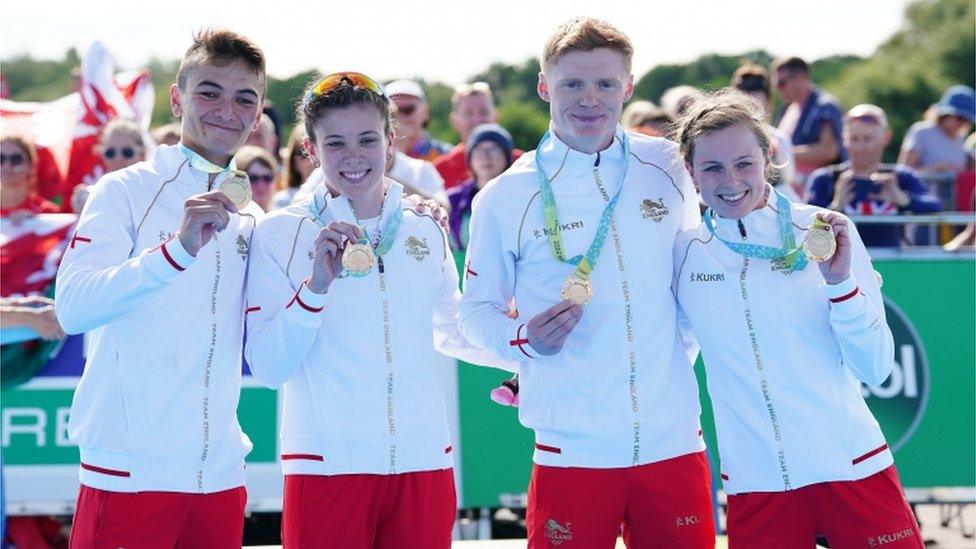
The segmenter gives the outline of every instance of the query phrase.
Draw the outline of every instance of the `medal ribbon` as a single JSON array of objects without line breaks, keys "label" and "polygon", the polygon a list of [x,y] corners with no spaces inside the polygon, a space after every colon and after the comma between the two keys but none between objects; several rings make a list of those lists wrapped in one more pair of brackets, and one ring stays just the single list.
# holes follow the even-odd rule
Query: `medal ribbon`
[{"label": "medal ribbon", "polygon": [[622,133],[621,141],[624,161],[620,184],[616,193],[604,209],[594,238],[585,255],[578,255],[567,259],[566,251],[559,226],[556,202],[550,181],[543,168],[540,159],[543,146],[551,137],[548,130],[540,141],[536,151],[535,162],[539,180],[545,223],[545,228],[552,252],[555,258],[562,262],[577,266],[574,275],[583,280],[587,280],[590,273],[595,267],[605,241],[617,201],[622,190],[629,166],[629,139],[626,132]]},{"label": "medal ribbon", "polygon": [[233,157],[227,167],[221,167],[214,164],[203,157],[199,154],[189,148],[181,141],[178,146],[180,151],[189,161],[191,167],[210,174],[218,174],[225,171],[236,171],[236,165]]},{"label": "medal ribbon", "polygon": [[778,219],[778,224],[783,247],[778,248],[762,245],[729,241],[719,237],[715,229],[714,210],[710,208],[705,212],[704,221],[710,233],[732,251],[742,256],[769,259],[784,258],[788,267],[795,271],[801,271],[806,267],[808,260],[801,248],[796,245],[795,236],[792,229],[792,218],[789,200],[781,193],[775,189],[772,190],[777,195]]}]

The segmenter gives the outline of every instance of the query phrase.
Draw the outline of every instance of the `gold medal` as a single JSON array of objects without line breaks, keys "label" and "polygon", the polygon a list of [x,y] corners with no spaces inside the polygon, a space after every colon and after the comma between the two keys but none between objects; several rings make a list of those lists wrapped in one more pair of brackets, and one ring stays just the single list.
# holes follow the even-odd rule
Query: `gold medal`
[{"label": "gold medal", "polygon": [[836,250],[836,240],[832,226],[817,219],[811,226],[803,242],[802,247],[805,254],[809,259],[818,262],[824,262],[830,259],[834,254]]},{"label": "gold medal", "polygon": [[372,247],[367,244],[353,243],[347,243],[341,259],[342,265],[345,271],[349,276],[358,277],[366,276],[373,268],[375,261]]},{"label": "gold medal", "polygon": [[251,200],[251,186],[246,172],[235,170],[222,180],[219,186],[219,191],[227,197],[240,210],[247,206]]},{"label": "gold medal", "polygon": [[574,273],[567,278],[562,288],[561,295],[562,299],[567,299],[578,305],[584,306],[592,300],[593,296],[593,290],[589,280],[581,278]]}]

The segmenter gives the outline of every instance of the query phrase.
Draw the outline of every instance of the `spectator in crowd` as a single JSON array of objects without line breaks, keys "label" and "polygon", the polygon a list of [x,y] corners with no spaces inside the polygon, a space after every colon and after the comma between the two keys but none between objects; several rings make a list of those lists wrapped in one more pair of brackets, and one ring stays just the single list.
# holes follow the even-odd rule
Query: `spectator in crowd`
[{"label": "spectator in crowd", "polygon": [[476,194],[489,182],[510,167],[514,159],[513,155],[514,143],[510,134],[505,128],[493,123],[479,125],[472,131],[467,140],[466,155],[467,165],[473,176],[448,191],[448,197],[450,201],[450,239],[452,247],[455,251],[465,251],[469,239],[468,224],[470,219],[472,202]]},{"label": "spectator in crowd", "polygon": [[272,201],[274,192],[276,188],[279,175],[279,169],[277,161],[268,151],[262,148],[250,145],[246,145],[239,150],[235,158],[237,169],[242,170],[247,173],[251,189],[251,199],[265,212],[272,210]]},{"label": "spectator in crowd", "polygon": [[426,130],[430,117],[430,111],[424,91],[417,82],[409,80],[397,80],[390,83],[386,86],[387,93],[397,107],[397,135],[396,148],[408,156],[431,162],[450,151],[451,145],[437,140],[431,137]]},{"label": "spectator in crowd", "polygon": [[80,448],[80,490],[71,535],[74,547],[240,547],[246,499],[244,458],[252,446],[236,418],[241,386],[245,271],[255,219],[263,215],[258,205],[231,200],[241,196],[231,160],[258,124],[266,88],[265,57],[259,48],[246,37],[225,29],[199,31],[182,59],[170,92],[171,113],[181,119],[181,143],[175,147],[158,147],[150,160],[103,176],[94,187],[57,273],[56,315],[67,333],[78,334],[99,329],[74,397],[67,430],[70,440]]},{"label": "spectator in crowd", "polygon": [[34,172],[37,155],[34,143],[21,135],[7,134],[0,137],[0,216],[9,218],[16,224],[29,216],[39,213],[55,213],[61,211],[57,205],[39,196],[34,187]]},{"label": "spectator in crowd", "polygon": [[624,110],[621,117],[621,123],[626,129],[654,137],[666,137],[670,130],[671,119],[664,110],[650,101],[638,100],[630,103]]},{"label": "spectator in crowd", "polygon": [[[94,150],[100,156],[105,173],[113,172],[145,160],[148,146],[145,136],[140,126],[132,120],[118,118],[109,122],[102,130],[99,143]],[[91,185],[80,183],[73,188],[70,201],[72,212],[80,213],[90,193]]]},{"label": "spectator in crowd", "polygon": [[445,181],[445,188],[449,190],[471,177],[466,161],[466,143],[473,129],[480,124],[497,122],[497,114],[492,93],[488,84],[484,82],[476,82],[471,84],[463,84],[456,87],[452,96],[452,110],[450,114],[450,123],[460,137],[460,142],[448,152],[435,160],[434,165]]},{"label": "spectator in crowd", "polygon": [[793,155],[793,145],[790,137],[769,123],[772,116],[772,100],[771,85],[769,74],[762,66],[752,63],[745,63],[734,72],[731,82],[731,86],[756,100],[762,107],[767,125],[767,130],[773,138],[771,149],[773,156],[771,183],[792,201],[799,201],[800,197],[792,186],[795,174],[795,163]]},{"label": "spectator in crowd", "polygon": [[[674,238],[681,229],[696,227],[700,220],[696,193],[672,142],[629,133],[619,125],[623,104],[633,93],[632,46],[628,37],[605,21],[581,17],[561,25],[544,46],[537,92],[549,104],[550,128],[530,157],[522,159],[478,193],[472,210],[464,292],[460,308],[462,333],[477,345],[501,357],[519,361],[520,388],[519,419],[535,432],[534,465],[528,491],[527,525],[530,548],[569,541],[580,547],[612,547],[621,530],[629,547],[712,548],[715,542],[708,467],[700,434],[698,390],[685,341],[680,333],[673,293],[671,261]],[[513,298],[518,305],[518,318],[508,316]]]},{"label": "spectator in crowd", "polygon": [[179,144],[181,129],[179,123],[173,122],[153,129],[151,132],[153,139],[157,145],[166,145],[173,146]]},{"label": "spectator in crowd", "polygon": [[929,109],[927,119],[913,124],[908,131],[902,143],[899,162],[924,174],[950,174],[954,176],[967,168],[967,154],[965,146],[966,135],[970,132],[976,119],[976,101],[973,89],[962,85],[956,85],[946,90],[939,102]]},{"label": "spectator in crowd", "polygon": [[245,145],[259,147],[267,152],[276,158],[278,154],[278,140],[276,135],[274,123],[268,114],[262,113],[259,125],[249,136]]},{"label": "spectator in crowd", "polygon": [[246,358],[256,379],[272,388],[285,387],[280,445],[285,476],[282,535],[284,547],[394,547],[408,549],[449,549],[456,510],[452,445],[444,400],[431,391],[436,351],[480,364],[502,366],[506,363],[472,346],[458,333],[458,277],[444,231],[429,215],[419,215],[406,206],[400,185],[384,175],[394,147],[390,101],[376,81],[355,72],[325,76],[308,88],[299,110],[307,132],[306,149],[325,173],[330,187],[319,186],[310,200],[275,212],[261,221],[256,229],[249,273]]},{"label": "spectator in crowd", "polygon": [[728,495],[728,546],[735,548],[813,548],[817,534],[825,536],[831,548],[878,547],[890,535],[891,547],[924,548],[917,522],[905,499],[892,453],[877,422],[862,399],[863,384],[879,387],[893,371],[895,348],[877,275],[856,229],[844,215],[788,200],[767,183],[770,141],[759,106],[734,92],[703,99],[681,122],[677,136],[682,155],[707,206],[703,224],[681,233],[675,241],[673,290],[682,314],[701,346],[715,416],[724,490]]},{"label": "spectator in crowd", "polygon": [[[880,215],[904,213],[928,213],[940,211],[941,207],[939,199],[929,191],[928,187],[911,169],[904,166],[881,164],[882,155],[891,138],[886,115],[882,108],[869,104],[861,104],[848,111],[844,122],[843,141],[850,157],[849,161],[817,170],[810,176],[807,194],[807,203],[851,215]],[[900,247],[903,237],[903,226],[895,224],[866,224],[857,228],[864,243],[867,247]]]},{"label": "spectator in crowd", "polygon": [[292,128],[286,147],[281,151],[281,156],[284,161],[284,168],[279,190],[275,194],[272,200],[272,209],[278,209],[284,207],[292,203],[302,184],[306,181],[313,170],[314,166],[302,147],[302,140],[306,136],[303,124],[295,124]]},{"label": "spectator in crowd", "polygon": [[676,120],[682,116],[687,109],[702,97],[702,92],[698,89],[692,86],[686,85],[680,85],[668,89],[662,94],[660,102],[662,108],[671,120]]},{"label": "spectator in crowd", "polygon": [[803,185],[811,172],[818,168],[845,161],[848,156],[842,145],[842,112],[836,98],[813,85],[808,64],[802,58],[790,57],[775,60],[771,67],[775,84],[784,106],[777,123],[777,128],[790,137],[793,144],[796,174],[794,184]]}]

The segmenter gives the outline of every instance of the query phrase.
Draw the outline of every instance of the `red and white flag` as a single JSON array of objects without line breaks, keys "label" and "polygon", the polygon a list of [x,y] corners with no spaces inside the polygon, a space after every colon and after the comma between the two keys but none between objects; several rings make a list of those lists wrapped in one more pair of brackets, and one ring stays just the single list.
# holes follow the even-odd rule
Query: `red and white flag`
[{"label": "red and white flag", "polygon": [[68,244],[77,216],[73,214],[36,214],[16,223],[9,217],[0,218],[0,291],[1,297],[30,295],[40,293],[54,280],[63,252]]},{"label": "red and white flag", "polygon": [[145,71],[132,71],[115,74],[115,60],[101,42],[93,42],[84,55],[76,92],[54,101],[44,103],[20,102],[0,98],[0,110],[5,130],[24,134],[34,139],[38,149],[37,192],[48,200],[60,196],[67,212],[71,191],[78,183],[94,183],[104,172],[100,159],[93,149],[105,124],[116,117],[133,119],[148,131],[154,103],[154,94],[149,73]]}]

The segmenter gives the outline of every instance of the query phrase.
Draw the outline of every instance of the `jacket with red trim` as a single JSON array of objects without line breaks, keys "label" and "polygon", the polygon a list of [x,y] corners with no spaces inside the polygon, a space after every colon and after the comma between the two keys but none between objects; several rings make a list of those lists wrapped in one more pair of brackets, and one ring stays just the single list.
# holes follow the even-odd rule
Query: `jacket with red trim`
[{"label": "jacket with red trim", "polygon": [[[462,332],[473,342],[505,358],[520,361],[520,421],[536,432],[535,462],[544,465],[604,468],[640,465],[702,450],[696,382],[682,335],[678,332],[674,297],[670,291],[673,241],[679,230],[696,226],[700,219],[695,191],[672,142],[629,133],[630,155],[625,160],[622,146],[623,130],[618,127],[611,146],[597,154],[585,154],[571,149],[554,135],[539,150],[526,153],[512,167],[481,190],[474,200],[461,311]],[[551,181],[558,212],[559,229],[569,256],[585,254],[596,234],[605,205],[621,190],[600,257],[590,277],[595,295],[561,350],[553,356],[539,356],[527,342],[526,323],[539,313],[561,301],[561,286],[575,268],[554,258],[547,236],[535,159],[540,153],[542,168]],[[515,320],[506,315],[513,298],[519,314]],[[620,181],[626,161],[626,181]]]},{"label": "jacket with red trim", "polygon": [[[327,196],[324,185],[317,188],[313,198],[271,213],[257,227],[249,273],[246,358],[256,379],[273,388],[283,387],[283,410],[280,447],[284,474],[392,474],[443,469],[454,465],[446,405],[438,376],[437,351],[473,363],[515,369],[512,365],[469,344],[458,331],[457,306],[459,295],[457,269],[442,229],[429,215],[419,215],[401,203],[402,186],[391,181],[382,217],[389,221],[395,209],[403,208],[403,216],[397,237],[379,265],[361,278],[345,277],[334,280],[326,294],[315,294],[304,283],[311,274],[316,239],[322,227],[335,220],[354,222],[350,217],[335,213],[346,199]],[[362,220],[372,238],[379,220]]]},{"label": "jacket with red trim", "polygon": [[[681,234],[676,242],[674,286],[683,320],[689,321],[701,346],[715,419],[725,492],[730,493],[782,491],[817,483],[865,478],[893,464],[881,430],[863,400],[861,383],[878,386],[891,373],[895,347],[886,320],[878,279],[867,252],[853,224],[848,223],[852,244],[852,277],[836,285],[827,285],[816,263],[811,261],[803,271],[789,273],[784,261],[743,257],[733,252],[702,225]],[[742,218],[741,230],[735,219],[716,218],[716,233],[725,240],[781,247],[775,199]],[[794,236],[800,244],[820,207],[791,203]]]},{"label": "jacket with red trim", "polygon": [[188,254],[175,236],[180,227],[185,199],[208,190],[208,174],[193,168],[177,147],[161,146],[150,160],[103,176],[93,188],[58,272],[55,311],[67,333],[88,332],[90,353],[73,401],[68,429],[70,439],[81,448],[81,483],[95,488],[125,492],[142,491],[213,492],[244,485],[244,457],[252,446],[235,418],[241,382],[244,299],[243,288],[250,236],[261,211],[253,202],[240,214],[230,214],[230,225],[204,246],[195,258]]}]

